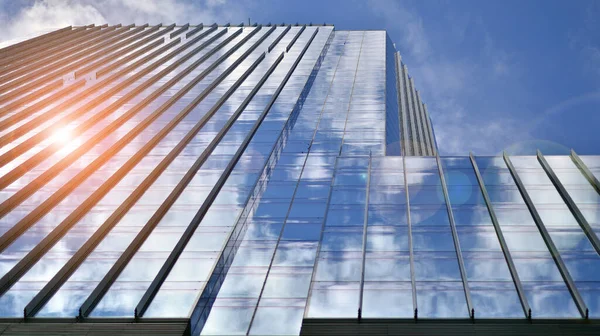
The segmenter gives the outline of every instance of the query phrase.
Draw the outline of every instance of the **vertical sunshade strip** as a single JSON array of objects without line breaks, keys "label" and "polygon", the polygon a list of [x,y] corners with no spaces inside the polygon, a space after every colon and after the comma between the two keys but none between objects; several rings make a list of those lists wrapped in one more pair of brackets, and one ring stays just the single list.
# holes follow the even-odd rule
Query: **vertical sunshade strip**
[{"label": "vertical sunshade strip", "polygon": [[[169,88],[216,52],[241,32],[236,32],[230,36],[202,57],[181,72],[148,96],[110,124],[103,132],[96,137],[107,136],[114,129],[118,128],[124,121],[129,119],[157,98]],[[56,204],[57,200],[52,200],[48,199],[16,224],[0,238],[0,251],[4,250],[7,245],[16,238],[14,235],[19,235],[27,227],[31,225],[44,213],[46,213]],[[164,75],[174,70],[180,65],[195,54],[209,45],[217,38],[225,33],[224,29],[198,47],[155,75],[141,86],[149,87],[155,82],[164,77]],[[88,148],[84,148],[80,151],[77,150],[47,170],[37,178],[42,183],[48,182],[43,174],[49,173],[48,176],[54,176],[59,173],[53,169],[61,170],[77,159]],[[130,99],[130,94],[135,95],[135,92],[131,92],[102,111],[109,113],[116,108],[113,105],[119,106]],[[65,186],[62,195],[56,194],[58,199],[64,198],[75,186],[78,181],[76,180],[69,181],[70,186]],[[93,162],[100,163],[109,159],[113,155],[109,151],[102,155]],[[82,170],[78,175],[83,179],[94,171],[96,167]],[[26,187],[14,195],[19,203],[20,193],[30,194],[31,190],[25,190]],[[95,145],[100,140],[92,138],[89,142],[89,147]],[[35,189],[41,187],[34,182],[31,186]],[[2,204],[4,205],[9,204],[10,198]],[[120,140],[121,145],[125,144],[125,140]],[[157,62],[156,68],[163,62]],[[155,113],[154,118],[159,116]],[[135,133],[127,133],[131,135]],[[116,150],[117,147],[112,146]],[[3,216],[7,213],[2,213]]]},{"label": "vertical sunshade strip", "polygon": [[597,253],[600,254],[600,241],[588,222],[564,186],[546,160],[540,150],[537,150],[537,158],[542,167],[554,186],[582,229]]},{"label": "vertical sunshade strip", "polygon": [[589,314],[589,311],[572,278],[558,250],[544,224],[531,198],[510,159],[507,153],[503,152],[503,158],[517,187],[527,206],[541,235],[570,293],[582,317],[588,318]]},{"label": "vertical sunshade strip", "polygon": [[[149,142],[141,149],[118,171],[103,185],[99,188],[73,212],[54,230],[41,242],[18,264],[0,280],[0,293],[5,292],[50,248],[61,238],[65,235],[70,228],[96,203],[131,169],[171,130],[202,100],[203,96],[180,113],[167,125]],[[139,131],[134,128],[130,134],[139,133],[162,113],[164,112],[211,71],[215,67],[212,67],[203,72],[165,103],[152,115],[136,126]],[[133,137],[125,135],[124,138],[126,143]],[[231,71],[242,61],[231,66]],[[216,83],[224,78],[225,74],[215,81]],[[119,150],[110,151],[114,153]]]},{"label": "vertical sunshade strip", "polygon": [[441,182],[442,191],[446,207],[451,229],[452,237],[453,240],[459,268],[464,289],[464,292],[468,309],[469,316],[474,320],[475,314],[468,282],[464,260],[461,250],[453,212],[445,177],[444,171],[440,157],[436,154],[436,161]]},{"label": "vertical sunshade strip", "polygon": [[179,240],[150,286],[138,304],[135,311],[137,317],[146,310],[149,305],[151,300],[164,281],[180,255],[212,204],[243,154],[261,125],[273,105],[299,63],[311,44],[318,32],[317,28],[296,59],[292,66],[283,79],[280,85],[276,90],[271,99],[248,133],[210,192],[202,204],[202,205]]},{"label": "vertical sunshade strip", "polygon": [[[59,288],[76,269],[119,221],[176,157],[195,136],[229,96],[229,94],[225,94],[220,100],[184,137],[138,186],[123,203],[119,207],[102,225],[87,242],[48,284],[44,290],[27,306],[25,313],[32,317],[51,297],[54,291]],[[199,96],[196,102],[191,103],[185,108],[188,113],[210,92],[206,90],[206,94]],[[262,55],[250,69],[253,70],[262,60]],[[267,33],[261,37],[261,40],[267,37]],[[208,156],[209,154],[202,153],[201,156]],[[144,155],[148,151],[142,151]],[[242,109],[239,110],[238,117]],[[219,137],[217,141],[221,141]]]},{"label": "vertical sunshade strip", "polygon": [[503,234],[487,189],[473,153],[470,153],[469,157],[472,165],[481,191],[493,225],[501,247],[505,259],[515,286],[525,315],[530,319],[532,313],[522,284],[516,269],[514,262]]}]

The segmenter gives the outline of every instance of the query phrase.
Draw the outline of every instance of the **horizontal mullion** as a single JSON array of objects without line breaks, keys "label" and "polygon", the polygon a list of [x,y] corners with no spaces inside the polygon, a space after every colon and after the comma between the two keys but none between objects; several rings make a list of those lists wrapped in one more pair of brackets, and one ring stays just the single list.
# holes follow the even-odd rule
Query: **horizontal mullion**
[{"label": "horizontal mullion", "polygon": [[[59,201],[67,196],[69,192],[97,169],[101,164],[105,162],[129,142],[151,122],[157,118],[176,102],[178,96],[173,96],[171,99],[120,139],[113,146],[98,157],[87,167],[81,170],[77,176],[71,180],[13,227],[0,238],[0,252],[4,249],[26,229],[46,213]],[[213,49],[180,73],[133,107],[123,115],[115,120],[100,133],[89,140],[39,176],[27,186],[33,188],[29,190],[22,189],[13,196],[16,202],[20,203],[24,195],[34,191],[77,159],[84,153],[113,131],[119,128],[123,123],[131,118],[149,104],[207,59],[215,52],[241,33],[241,29],[226,39]],[[155,76],[161,78],[173,69],[166,69]],[[201,74],[205,77],[215,67],[211,66]],[[4,208],[6,204],[12,204],[10,197],[0,208]],[[186,90],[190,90],[191,86],[186,86]],[[186,93],[181,90],[181,94]]]}]

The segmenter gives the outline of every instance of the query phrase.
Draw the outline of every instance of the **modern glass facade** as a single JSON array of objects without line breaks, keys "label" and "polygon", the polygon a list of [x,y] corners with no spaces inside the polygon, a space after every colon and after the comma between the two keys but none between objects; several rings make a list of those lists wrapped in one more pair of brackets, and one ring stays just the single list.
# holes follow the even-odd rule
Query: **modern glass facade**
[{"label": "modern glass facade", "polygon": [[269,26],[128,26],[70,27],[0,50],[0,321],[56,321],[94,321],[131,322],[183,320],[189,325],[185,333],[196,335],[299,335],[305,321],[391,319],[522,320],[567,319],[592,321],[600,316],[600,157],[594,156],[481,156],[439,157],[428,112],[386,31],[337,31],[333,26],[293,25]]}]

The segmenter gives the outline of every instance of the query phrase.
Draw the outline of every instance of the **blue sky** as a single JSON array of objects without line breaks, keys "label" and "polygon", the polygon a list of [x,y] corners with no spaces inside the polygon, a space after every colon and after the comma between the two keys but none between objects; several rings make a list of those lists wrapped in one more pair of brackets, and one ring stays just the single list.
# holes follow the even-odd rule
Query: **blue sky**
[{"label": "blue sky", "polygon": [[432,1],[353,0],[255,1],[208,0],[204,1],[170,0],[156,1],[114,0],[38,0],[22,1],[0,0],[0,30],[5,32],[0,40],[53,27],[60,27],[68,24],[134,22],[139,23],[227,22],[238,23],[251,18],[252,22],[272,23],[334,23],[337,29],[386,29],[402,55],[431,114],[441,153],[463,155],[471,150],[478,154],[496,154],[503,150],[517,154],[531,154],[538,147],[546,154],[565,154],[571,147],[581,154],[600,154],[600,21],[600,2],[596,1]]}]

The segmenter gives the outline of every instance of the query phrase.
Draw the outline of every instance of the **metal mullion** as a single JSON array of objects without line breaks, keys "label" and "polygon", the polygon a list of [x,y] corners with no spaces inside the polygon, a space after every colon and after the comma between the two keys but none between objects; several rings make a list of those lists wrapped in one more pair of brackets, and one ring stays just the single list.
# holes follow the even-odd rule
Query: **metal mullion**
[{"label": "metal mullion", "polygon": [[423,120],[421,111],[420,106],[419,92],[417,91],[415,87],[413,78],[411,78],[411,85],[413,88],[413,99],[414,109],[416,116],[417,124],[418,122],[417,128],[419,135],[419,145],[421,152],[420,156],[427,156],[427,149],[425,137],[425,128],[424,130],[425,125]]},{"label": "metal mullion", "polygon": [[430,119],[429,114],[427,109],[427,105],[423,103],[422,105],[425,117],[426,125],[428,130],[431,147],[430,149],[433,156],[437,155],[437,146],[434,133],[433,132],[433,128],[432,128]]},{"label": "metal mullion", "polygon": [[[31,60],[39,61],[57,53],[61,53],[66,47],[70,48],[72,47],[81,41],[84,41],[89,38],[88,35],[100,29],[100,27],[90,29],[83,29],[73,30],[73,34],[63,37],[64,41],[58,40],[51,44],[37,46],[28,51],[29,56],[17,55],[0,60],[0,76],[6,73],[25,66],[30,68],[32,65]],[[40,55],[44,52],[43,56]]]},{"label": "metal mullion", "polygon": [[[73,71],[76,68],[101,57],[103,53],[112,51],[122,47],[130,41],[128,40],[110,46],[111,40],[102,42],[101,44],[89,49],[95,49],[93,54],[83,58],[78,57],[86,55],[78,55],[87,53],[91,50],[85,50],[73,56],[73,59],[70,57],[58,63],[64,63],[56,70],[56,64],[52,64],[36,71],[46,74],[33,81],[13,89],[13,90],[0,96],[0,103],[10,100],[36,88],[43,85],[48,82],[57,77]],[[4,87],[28,80],[28,77],[36,77],[40,74],[34,73],[30,73],[0,87],[0,91],[4,90]],[[116,36],[113,40],[123,39],[125,37],[135,33],[134,31],[124,32],[121,36]],[[68,64],[71,60],[75,62]],[[157,29],[156,26],[150,29]],[[169,29],[173,28],[165,28]]]},{"label": "metal mullion", "polygon": [[419,123],[418,112],[415,101],[416,99],[416,91],[414,87],[414,82],[412,78],[408,78],[408,87],[410,91],[410,96],[409,103],[411,115],[411,126],[414,126],[413,133],[413,138],[414,152],[415,156],[422,156],[421,147],[422,137],[420,133],[420,127]]},{"label": "metal mullion", "polygon": [[185,31],[189,28],[189,23],[187,23],[177,30],[173,32],[168,36],[171,38],[173,38],[179,35]]},{"label": "metal mullion", "polygon": [[588,181],[595,190],[600,194],[600,182],[595,176],[589,169],[586,164],[582,161],[575,151],[571,149],[570,154],[570,156],[575,165],[579,168],[580,171]]},{"label": "metal mullion", "polygon": [[204,25],[202,23],[197,26],[197,27],[186,33],[186,38],[188,38],[193,35],[199,31],[203,29]]},{"label": "metal mullion", "polygon": [[[241,56],[204,90],[189,106],[195,106],[202,100],[240,64],[262,41],[262,38],[242,56]],[[93,309],[116,278],[117,277],[108,279],[105,277],[86,301],[89,308],[84,308],[82,313],[85,317]],[[253,34],[251,33],[227,53],[220,58],[208,69],[203,72],[202,77],[204,77],[220,64],[236,50],[240,46],[246,42]],[[211,114],[206,114],[195,127],[199,130],[226,100],[229,96],[223,96],[210,111]],[[114,272],[117,276],[120,271],[115,269],[120,266],[119,261],[123,260],[130,247],[125,251],[108,273]],[[227,95],[232,95],[235,88],[228,90]],[[253,31],[255,33],[262,28],[259,27]],[[266,33],[263,37],[266,38],[269,33]],[[241,79],[239,83],[235,85],[241,85]],[[258,65],[258,60],[255,64]],[[243,28],[238,31],[241,32]],[[251,72],[252,68],[247,74]],[[141,233],[144,229],[142,227]],[[130,246],[134,243],[132,242]]]},{"label": "metal mullion", "polygon": [[400,53],[396,51],[395,55],[396,73],[396,79],[398,91],[398,102],[400,118],[402,129],[402,156],[412,155],[412,152],[410,146],[409,130],[408,126],[409,122],[407,119],[407,115],[408,113],[406,103],[406,84],[404,78],[404,70],[402,62]]},{"label": "metal mullion", "polygon": [[542,167],[562,198],[582,229],[597,253],[600,254],[600,241],[572,198],[571,197],[566,189],[546,160],[540,150],[537,150],[537,158]]},{"label": "metal mullion", "polygon": [[[283,226],[278,237],[273,253],[270,260],[266,275],[265,276],[265,281],[263,281],[260,293],[257,302],[257,304],[253,312],[246,334],[249,334],[253,324],[256,314],[259,305],[262,298],[263,293],[271,271],[275,257],[281,241],[289,215],[295,200],[296,200],[296,194],[300,183],[301,177],[306,167],[306,161],[310,153],[310,146],[303,162],[300,174],[298,178],[295,183],[294,191],[291,199],[290,204],[286,212],[285,218],[283,222]],[[283,36],[290,30],[286,29],[276,41],[280,41]],[[311,141],[311,145],[316,136],[317,125],[314,132]],[[275,148],[273,148],[269,157],[271,157]],[[263,169],[264,170],[269,161],[267,160]],[[250,200],[248,198],[246,205]],[[272,44],[273,48],[276,46]],[[321,113],[322,116],[322,110]],[[319,120],[320,123],[320,117]]]},{"label": "metal mullion", "polygon": [[466,271],[458,237],[458,235],[453,215],[452,207],[450,201],[441,160],[439,156],[440,155],[436,155],[436,160],[438,167],[438,171],[440,176],[442,189],[449,219],[452,235],[460,271],[465,294],[466,301],[469,312],[471,319],[474,319],[474,309],[471,298],[469,286],[468,284]]},{"label": "metal mullion", "polygon": [[[123,123],[149,104],[172,86],[178,81],[207,59],[225,44],[231,40],[228,38],[191,65],[140,102],[104,129],[105,135],[100,133],[71,153],[39,176],[27,186],[35,190],[29,190],[25,187],[13,195],[16,200],[9,202],[10,198],[1,205],[0,212],[3,217],[6,213],[3,208],[14,208],[16,205],[11,202],[19,203],[24,199],[23,196],[28,197],[27,194],[38,189],[47,182],[46,178],[43,174],[48,174],[50,178],[59,173],[56,170],[60,171],[78,158],[81,151],[88,150],[81,148],[87,144],[90,148],[98,142],[98,137],[106,136],[112,131],[118,128]],[[50,198],[48,199],[16,224],[0,238],[0,251],[4,250],[8,244],[15,239],[14,235],[18,235],[22,234],[24,228],[33,225],[37,219],[49,211],[53,205]],[[106,151],[93,162],[107,161],[114,153]],[[154,76],[159,79],[172,70],[171,65]],[[190,57],[202,47],[206,47],[212,41],[207,41],[183,58]],[[77,176],[89,175],[94,171],[86,167]],[[144,120],[155,119],[165,111],[158,111]],[[218,65],[214,63],[202,74],[205,76]],[[77,181],[73,179],[63,186],[64,191],[68,185],[72,185]],[[125,136],[117,142],[123,146],[125,146]],[[55,198],[66,197],[66,194],[62,195],[54,194]],[[240,34],[241,30],[231,35],[234,37]],[[126,135],[128,142],[133,138],[128,136],[131,132]],[[178,67],[177,61],[172,66]],[[116,144],[111,149],[117,150]],[[171,105],[174,101],[168,100]],[[134,129],[138,130],[140,125]]]},{"label": "metal mullion", "polygon": [[531,309],[526,296],[516,268],[513,261],[511,254],[503,234],[486,187],[475,158],[472,152],[469,156],[474,171],[487,208],[497,236],[506,262],[510,272],[525,315],[529,319],[531,319]]},{"label": "metal mullion", "polygon": [[[25,310],[26,318],[35,315],[85,260],[88,256],[106,236],[156,180],[171,163],[184,149],[200,130],[223,104],[226,98],[222,98],[186,135],[161,161],[152,171],[136,188],[128,197],[98,229],[77,252],[46,285],[27,306]],[[142,159],[159,142],[157,141],[151,146],[145,146],[135,154],[139,158],[132,158],[125,165],[132,167],[126,171],[121,169],[112,175],[122,177]],[[211,88],[206,90],[184,109],[183,116],[189,114],[212,90],[217,85],[211,85]],[[237,119],[245,107],[253,97],[258,89],[255,89],[238,110],[237,116],[231,123]],[[264,53],[251,67],[247,74],[253,71],[264,58]],[[105,184],[110,184],[109,190],[118,182],[107,181],[98,189],[102,189]],[[90,196],[99,200],[105,195]],[[279,58],[270,70],[274,68],[282,58]],[[222,97],[229,97],[233,90],[228,95],[227,93]]]},{"label": "metal mullion", "polygon": [[[4,106],[0,108],[0,115],[3,115],[7,113],[12,111],[12,110],[29,102],[37,96],[39,96],[41,91],[42,93],[49,86],[62,86],[64,82],[62,78],[56,80],[51,84],[43,85],[41,89],[25,95],[10,102]],[[10,92],[4,96],[6,96],[11,99],[17,97],[21,94],[23,90],[18,90],[14,92]],[[137,36],[142,36],[146,34],[143,32]],[[74,83],[70,85],[76,85]]]},{"label": "metal mullion", "polygon": [[[160,30],[157,26],[146,30],[127,40],[140,40],[130,45],[115,51],[92,63],[82,69],[77,70],[74,72],[76,80],[77,79],[85,74],[90,72],[94,69],[106,64],[113,60],[113,58],[123,56],[128,53],[167,33],[170,30],[166,29]],[[135,58],[130,55],[107,65],[107,66],[99,69],[96,73],[96,77],[100,77],[121,65]],[[154,41],[151,45],[153,45],[160,41],[160,44],[165,43],[165,38]],[[155,31],[157,32],[141,40],[139,39]],[[149,46],[145,46],[144,50],[150,50]],[[140,54],[139,50],[132,54]]]},{"label": "metal mullion", "polygon": [[293,38],[286,47],[286,52],[290,52],[289,51],[300,36],[306,28],[306,25],[303,25],[302,27]]},{"label": "metal mullion", "polygon": [[[0,121],[0,131],[4,130],[13,124],[26,118],[36,111],[38,111],[47,106],[71,93],[76,89],[85,86],[86,80],[80,80],[55,93],[36,103],[35,104]],[[152,43],[120,59],[97,72],[96,77],[102,71],[107,72],[112,70],[125,63],[135,59],[164,43],[164,39],[158,39]],[[61,105],[61,111],[92,93],[92,90],[97,91],[109,83],[104,81],[102,86],[95,86],[73,98],[69,100],[68,105]],[[124,53],[128,52],[137,48],[167,32],[161,31],[127,48],[127,51],[123,50]],[[105,60],[101,60],[83,69],[83,73],[90,72],[95,68],[110,60],[108,56]],[[113,76],[110,80],[114,81],[118,78]],[[75,76],[77,79],[79,76],[76,71]],[[108,55],[111,57],[116,55]],[[0,108],[0,113],[3,111]],[[58,111],[56,108],[54,111]],[[47,116],[45,113],[43,116]]]},{"label": "metal mullion", "polygon": [[282,34],[281,34],[270,44],[268,48],[268,52],[271,52],[284,36],[288,33],[291,28],[291,25],[288,25],[285,29]]},{"label": "metal mullion", "polygon": [[[6,164],[15,157],[28,150],[51,134],[56,127],[63,126],[83,115],[106,100],[153,71],[194,44],[200,39],[213,30],[209,30],[199,36],[143,69],[93,99],[72,113],[57,121],[51,126],[33,135],[28,139],[17,145],[0,156],[0,167]],[[78,126],[76,130],[81,133],[93,126],[97,121],[114,112],[121,106],[158,81],[166,74],[172,71],[185,62],[215,40],[226,33],[226,30],[222,30],[189,53],[183,56],[119,99]],[[107,78],[97,85],[106,85],[123,74],[136,68],[179,43],[179,37],[158,50],[120,71]],[[0,145],[7,143],[20,131],[24,134],[30,131],[32,120],[28,123],[0,138]],[[15,173],[16,178],[21,176],[19,171],[13,170],[0,178],[0,185],[5,185],[3,178]],[[97,90],[96,86],[81,93],[86,96],[92,90]],[[56,107],[52,109],[57,113],[62,112],[62,107]],[[209,53],[201,58],[203,60],[217,51],[209,51]],[[28,170],[26,162],[20,165]],[[35,156],[29,159],[34,165]],[[229,37],[224,42],[228,41],[233,38]]]},{"label": "metal mullion", "polygon": [[[144,76],[150,73],[164,63],[177,56],[184,50],[190,47],[204,37],[217,29],[213,27],[202,34],[153,63],[106,91],[95,97],[94,99],[72,113],[64,117],[53,125],[55,127],[62,126],[86,113],[88,111],[132,84]],[[95,91],[99,90],[119,78],[145,64],[152,59],[163,54],[163,53],[180,42],[179,38],[170,41],[170,43],[120,70],[82,92],[76,97],[72,98],[77,100],[86,98]],[[0,167],[4,165],[22,152],[25,152],[39,142],[45,139],[51,131],[47,127],[46,129],[26,140],[0,156]],[[45,122],[45,116],[50,115],[51,111],[55,114],[63,112],[68,103],[63,103],[49,111],[24,125],[0,137],[0,146],[9,143],[17,137],[25,134],[35,127],[34,120],[38,120],[39,124]],[[180,59],[174,62],[174,64],[180,65],[217,38],[224,34],[227,31],[223,30],[189,53]],[[155,75],[150,80],[145,82],[133,90],[140,92],[152,84],[151,80],[157,81],[161,78]],[[171,64],[167,69],[174,69]],[[7,157],[6,153],[13,153]]]},{"label": "metal mullion", "polygon": [[425,156],[433,156],[431,148],[432,146],[430,140],[430,135],[426,120],[427,119],[421,99],[419,91],[416,91],[417,95],[417,108],[418,108],[421,120],[421,129],[423,134],[423,138],[424,148],[422,155]]},{"label": "metal mullion", "polygon": [[56,77],[61,75],[70,71],[69,67],[74,65],[94,58],[99,53],[89,55],[90,52],[102,51],[106,48],[108,50],[115,47],[110,44],[131,34],[135,31],[128,31],[130,27],[125,27],[121,29],[117,29],[113,26],[108,28],[94,32],[97,37],[79,46],[74,49],[89,47],[72,55],[69,50],[63,51],[56,55],[42,59],[28,67],[8,73],[0,78],[0,94],[12,90],[11,93],[27,86],[23,84],[36,78],[40,85],[48,81],[51,76]]},{"label": "metal mullion", "polygon": [[[60,119],[55,121],[52,125],[48,126],[39,132],[32,135],[0,155],[0,168],[27,151],[50,136],[58,127],[62,127],[84,115],[88,112],[130,85],[134,83],[145,75],[151,72],[162,63],[167,62],[174,55],[167,55],[149,66],[111,87],[106,91],[94,97],[83,105],[75,109],[72,113],[63,115]],[[53,107],[44,113],[11,130],[0,137],[0,146],[6,145],[22,136],[26,135],[38,126],[42,125],[56,116],[61,114],[68,108],[91,96],[97,91],[105,87],[124,75],[143,65],[148,61],[156,57],[161,55],[179,43],[179,40],[175,40],[137,61],[129,67],[120,71],[98,83],[71,97],[67,100]],[[102,114],[95,115],[92,119],[97,120],[104,116],[113,112],[109,109],[104,109]],[[133,91],[138,93],[147,87],[138,86]],[[76,86],[86,85],[84,80],[73,84]],[[88,127],[79,125],[79,130],[86,131]],[[0,184],[4,183],[0,177]],[[85,125],[90,124],[88,119]],[[114,108],[117,104],[111,104]]]},{"label": "metal mullion", "polygon": [[[317,251],[311,277],[304,314],[303,313],[303,318],[307,318],[308,308],[310,304],[310,300],[312,295],[312,289],[319,258],[325,224],[327,220],[332,192],[334,188],[338,162],[339,156],[337,156],[335,161],[331,180],[330,184],[330,188],[327,199],[326,204],[326,211],[322,223],[321,230],[317,246]],[[340,62],[342,58],[342,55],[339,55],[337,61],[334,73],[329,85],[329,86],[318,121],[318,123],[315,127],[315,132],[317,131],[324,111],[327,100],[335,79]],[[346,36],[346,41],[348,40],[348,36]]]},{"label": "metal mullion", "polygon": [[62,35],[68,35],[74,31],[78,29],[85,29],[88,27],[80,28],[75,28],[71,26],[68,26],[27,40],[5,47],[0,50],[0,58],[10,57],[11,54],[22,52],[22,51],[27,49],[29,45],[34,44],[43,44],[48,43],[54,40],[54,39],[62,37]]},{"label": "metal mullion", "polygon": [[[13,58],[17,59],[17,61],[4,65],[0,65],[0,84],[6,83],[13,79],[28,73],[35,72],[37,73],[41,71],[40,67],[45,66],[56,61],[56,58],[63,55],[68,56],[69,52],[63,47],[57,53],[51,52],[45,54],[43,50],[35,54],[24,57],[21,55],[15,55]],[[68,42],[72,43],[80,39],[84,41],[89,41],[91,35],[94,39],[102,36],[112,31],[115,31],[116,27],[111,27],[106,29],[102,29],[98,26],[84,31],[84,36]],[[60,44],[59,46],[55,46],[52,48],[62,47]],[[10,60],[1,60],[5,62]]]},{"label": "metal mullion", "polygon": [[[231,67],[212,83],[211,87],[207,89],[173,119],[114,174],[107,180],[111,183],[105,183],[98,189],[79,206],[56,228],[0,280],[0,293],[4,293],[44,255],[59,240],[67,233],[70,228],[74,225],[119,181],[157,144],[186,116],[192,111],[194,107],[202,101],[210,91],[237,67],[241,61],[234,63]],[[85,168],[76,176],[48,199],[54,201],[56,194],[68,194],[73,189],[72,184],[78,185],[82,182],[81,175],[91,175],[86,171],[94,171],[113,156],[105,153],[116,153],[170,107],[204,78],[213,69],[209,69],[199,75],[191,81],[168,101],[163,104],[148,118],[143,121],[127,134],[123,138]],[[256,62],[253,66],[253,70],[260,62]],[[219,103],[224,104],[224,100]]]},{"label": "metal mullion", "polygon": [[221,189],[226,182],[231,173],[269,112],[272,106],[291,76],[318,32],[318,27],[314,32],[309,40],[276,90],[271,99],[257,120],[224,170],[219,179],[209,193],[196,214],[156,276],[135,309],[135,316],[142,316],[164,281],[173,267],[175,263],[212,204],[218,195]]},{"label": "metal mullion", "polygon": [[[49,93],[49,95],[41,100],[19,111],[13,111],[0,109],[0,116],[2,116],[3,110],[8,112],[5,114],[13,113],[0,121],[0,131],[4,131],[20,121],[31,116],[36,112],[53,103],[69,95],[79,89],[85,86],[85,81],[76,82],[66,87],[62,88],[62,81],[57,81],[56,85],[51,85],[46,88],[48,88],[47,92],[40,93],[36,92],[31,95],[36,98],[41,98],[44,94]],[[27,102],[21,102],[23,103],[18,105],[23,105]]]},{"label": "metal mullion", "polygon": [[404,185],[406,197],[406,208],[407,216],[408,234],[409,254],[410,274],[411,278],[412,294],[413,305],[414,315],[415,320],[418,319],[418,305],[416,287],[416,279],[414,269],[414,251],[412,235],[412,223],[409,191],[408,184],[406,165],[406,156],[402,156],[402,162],[403,166],[402,167],[403,171]]},{"label": "metal mullion", "polygon": [[372,161],[371,152],[369,155],[368,172],[367,171],[366,191],[366,196],[364,213],[363,224],[363,231],[362,252],[361,275],[359,290],[358,318],[359,322],[362,318],[363,294],[364,289],[365,267],[366,260],[367,238],[368,218],[369,198],[371,178]]},{"label": "metal mullion", "polygon": [[409,129],[409,139],[408,144],[410,151],[406,155],[414,156],[418,156],[417,149],[415,145],[416,131],[412,110],[412,99],[411,97],[412,93],[410,88],[410,84],[408,75],[408,71],[406,65],[402,65],[403,70],[404,84],[405,93],[406,101],[405,99],[406,109],[406,115],[408,119]]},{"label": "metal mullion", "polygon": [[589,311],[574,282],[564,262],[561,257],[559,252],[552,240],[550,235],[543,223],[542,219],[536,209],[534,204],[522,182],[507,153],[503,152],[503,157],[506,164],[520,193],[524,200],[545,243],[575,303],[582,317],[588,318]]}]

